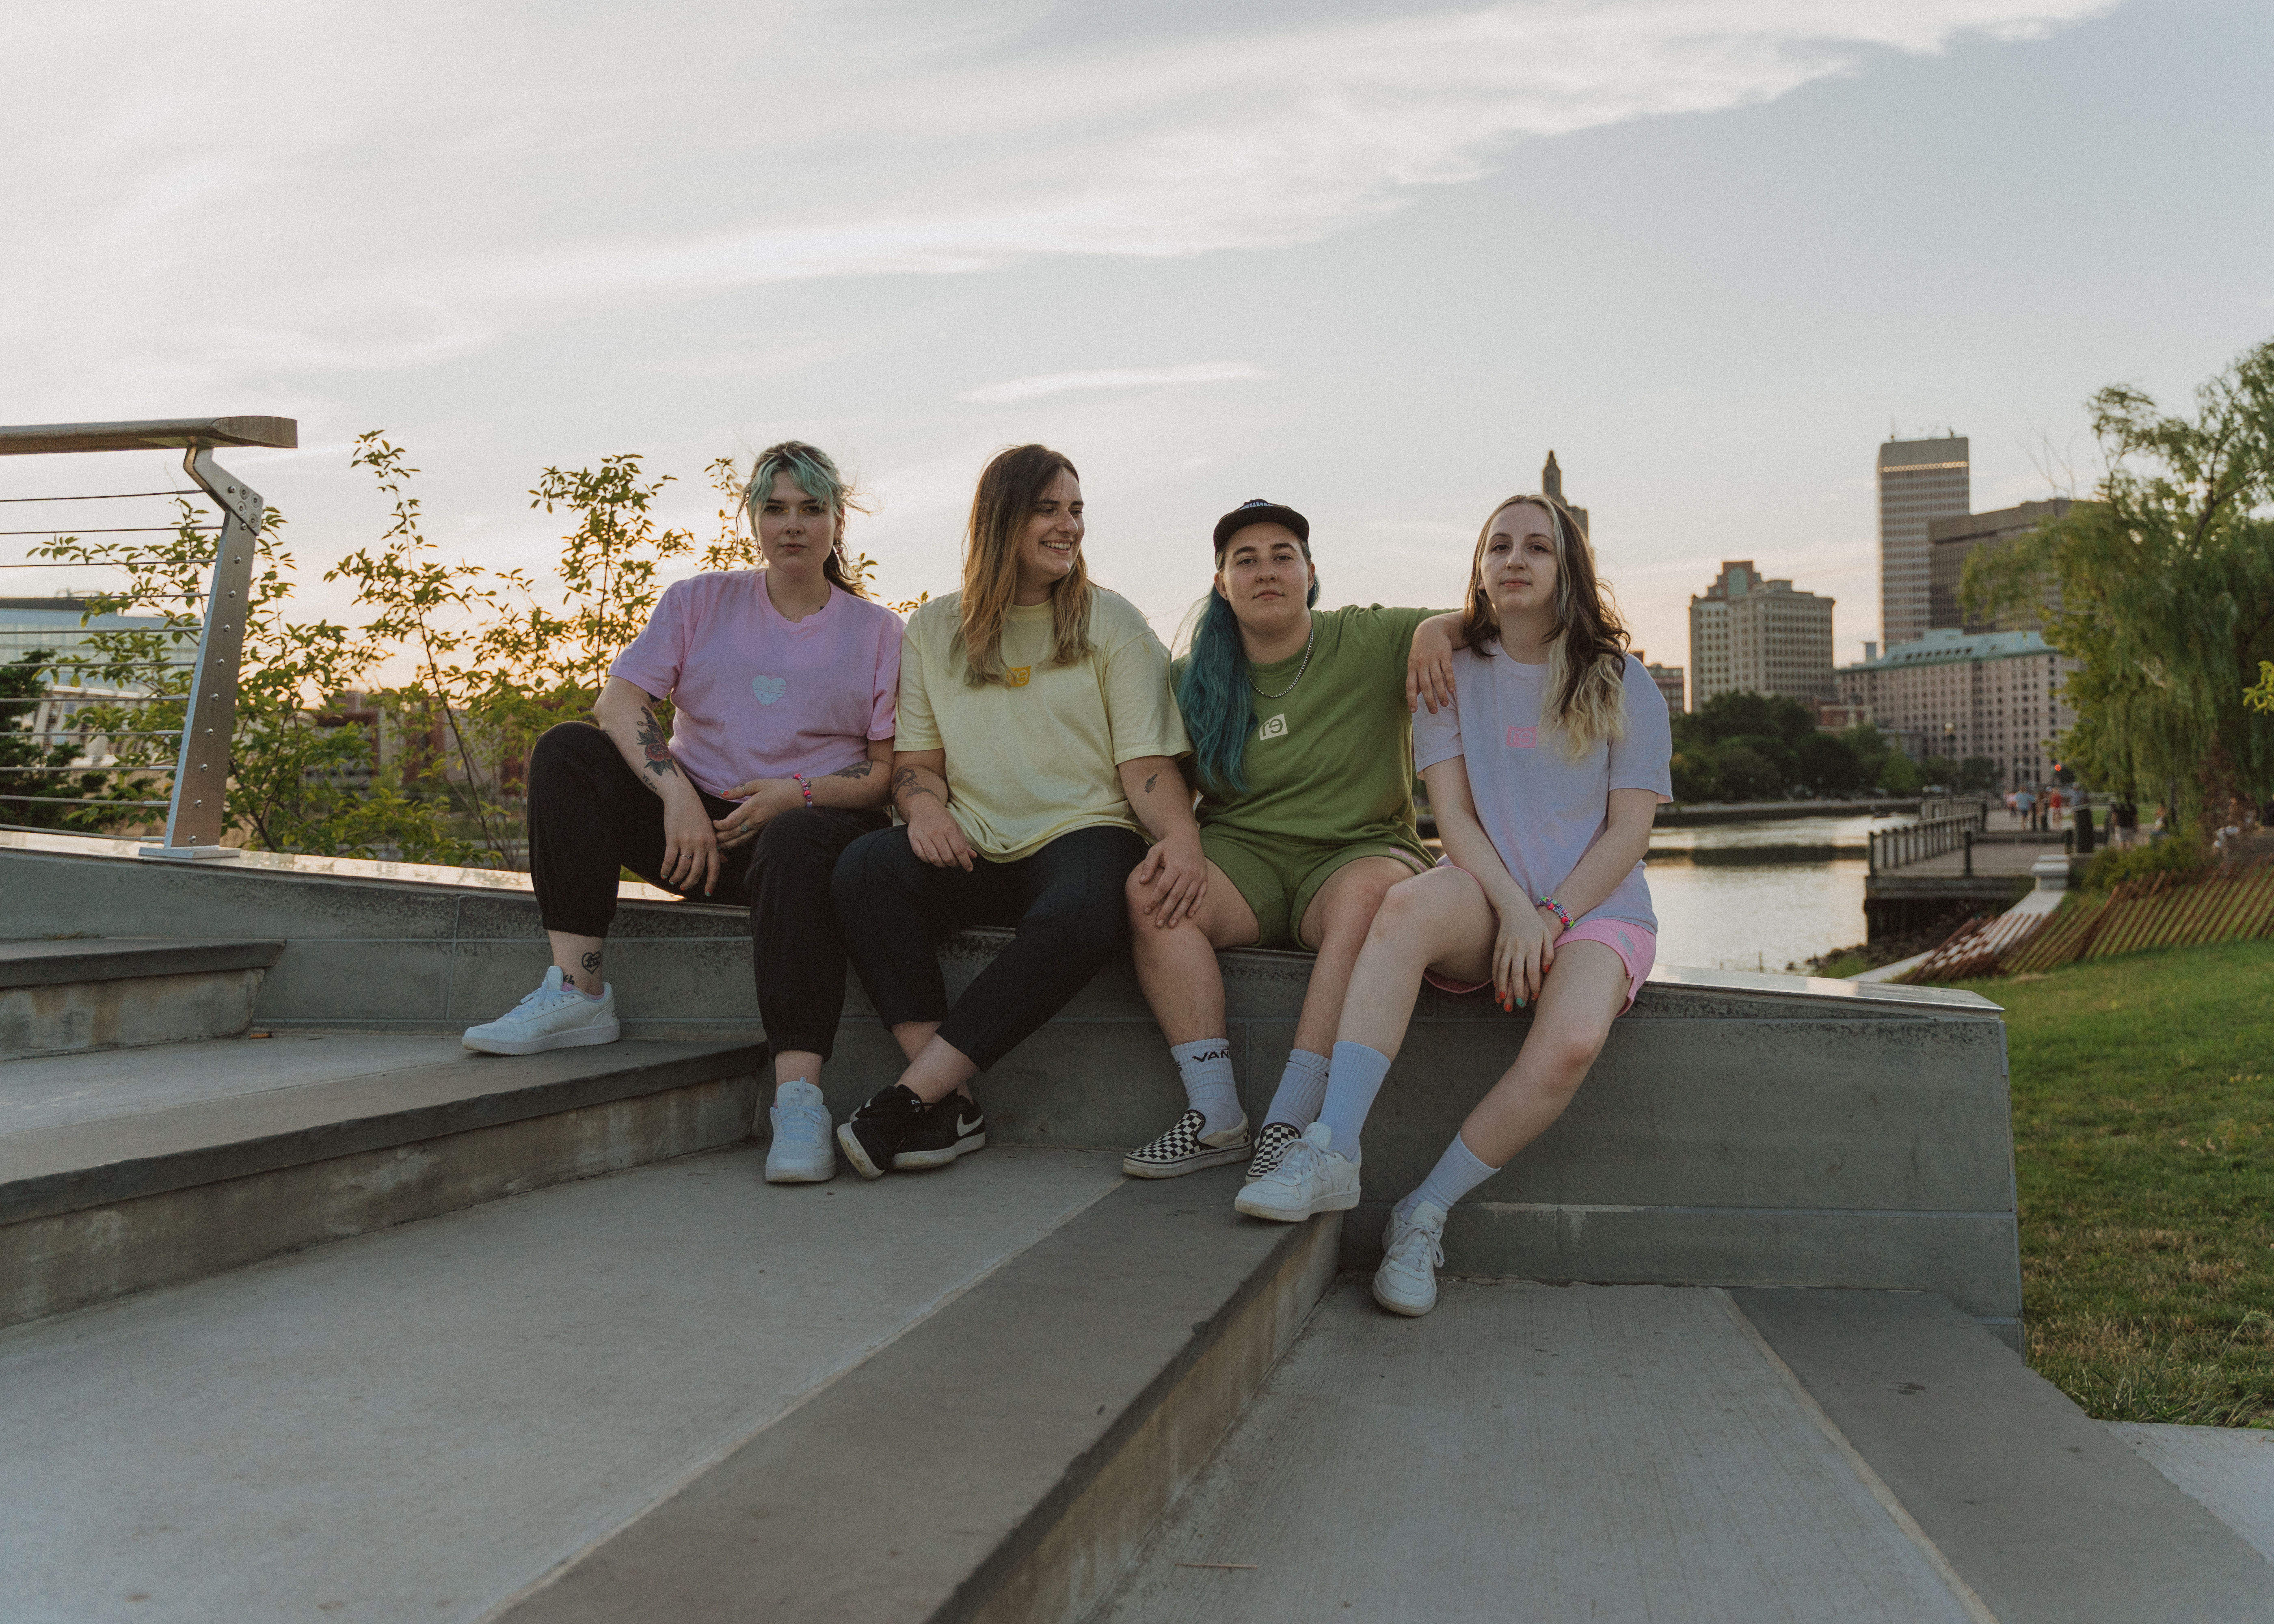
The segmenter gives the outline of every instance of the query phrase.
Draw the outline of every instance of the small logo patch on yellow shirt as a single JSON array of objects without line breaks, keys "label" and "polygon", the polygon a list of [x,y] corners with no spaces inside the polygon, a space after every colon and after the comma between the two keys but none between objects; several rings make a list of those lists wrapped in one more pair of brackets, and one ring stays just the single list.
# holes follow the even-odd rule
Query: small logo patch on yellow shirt
[{"label": "small logo patch on yellow shirt", "polygon": [[1029,685],[1032,666],[1006,667],[1005,679],[1007,687],[1020,688]]}]

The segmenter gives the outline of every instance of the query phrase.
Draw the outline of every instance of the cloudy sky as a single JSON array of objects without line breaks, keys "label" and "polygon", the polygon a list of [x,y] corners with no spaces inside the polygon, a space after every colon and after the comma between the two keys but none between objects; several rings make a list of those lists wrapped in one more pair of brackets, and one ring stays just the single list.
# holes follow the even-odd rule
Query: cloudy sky
[{"label": "cloudy sky", "polygon": [[[16,3],[0,56],[0,422],[22,423],[248,412],[297,417],[303,448],[235,459],[287,516],[304,567],[375,539],[384,508],[347,456],[355,432],[380,427],[413,451],[432,534],[454,553],[543,572],[552,533],[525,497],[539,470],[633,450],[679,477],[670,516],[710,530],[704,462],[794,434],[829,447],[875,498],[855,536],[893,597],[952,588],[971,480],[993,449],[1039,438],[1083,470],[1094,571],[1170,631],[1205,581],[1213,516],[1256,494],[1306,510],[1329,601],[1449,602],[1480,520],[1555,449],[1639,642],[1655,659],[1686,660],[1686,600],[1729,557],[1837,598],[1840,658],[1878,635],[1872,460],[1889,427],[1970,434],[1977,509],[2092,477],[2083,398],[2120,379],[2172,399],[2274,327],[2273,9],[2256,0],[1541,0],[1491,5],[1147,0],[1142,5],[810,4],[33,6]],[[135,484],[162,464],[81,458],[0,462],[0,495]],[[11,570],[10,591],[71,583]]]}]

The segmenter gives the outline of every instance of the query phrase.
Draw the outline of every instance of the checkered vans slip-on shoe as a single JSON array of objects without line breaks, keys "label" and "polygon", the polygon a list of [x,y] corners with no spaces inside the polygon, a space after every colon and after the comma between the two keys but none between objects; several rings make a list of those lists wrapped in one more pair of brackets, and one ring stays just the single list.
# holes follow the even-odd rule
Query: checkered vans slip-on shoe
[{"label": "checkered vans slip-on shoe", "polygon": [[1125,1175],[1145,1178],[1169,1178],[1247,1158],[1252,1147],[1245,1116],[1232,1127],[1213,1134],[1203,1133],[1207,1116],[1197,1109],[1188,1109],[1171,1129],[1147,1146],[1125,1156],[1123,1165]]},{"label": "checkered vans slip-on shoe", "polygon": [[1253,1183],[1276,1171],[1288,1147],[1301,1137],[1301,1130],[1289,1124],[1279,1122],[1268,1122],[1257,1136],[1254,1155],[1246,1171],[1246,1182]]}]

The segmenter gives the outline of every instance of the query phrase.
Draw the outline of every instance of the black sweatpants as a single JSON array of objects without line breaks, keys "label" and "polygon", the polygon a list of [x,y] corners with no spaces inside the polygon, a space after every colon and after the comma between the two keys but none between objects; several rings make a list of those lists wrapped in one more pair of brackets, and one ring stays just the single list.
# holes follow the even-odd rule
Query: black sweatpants
[{"label": "black sweatpants", "polygon": [[[938,1036],[984,1070],[1058,1012],[1129,941],[1125,882],[1147,852],[1146,841],[1127,829],[1099,825],[1063,835],[1028,857],[1005,863],[977,857],[972,870],[929,865],[913,852],[905,826],[884,829],[854,841],[839,862],[832,887],[842,936],[869,996],[887,1026],[939,1020]],[[975,925],[1014,927],[1017,936],[949,1008],[936,950],[955,929]]]},{"label": "black sweatpants", "polygon": [[[757,998],[768,1041],[774,1051],[805,1051],[829,1057],[842,1011],[846,961],[831,898],[831,875],[840,854],[857,838],[887,825],[884,811],[800,807],[769,820],[755,840],[722,854],[716,889],[710,894],[668,885],[660,877],[666,843],[662,803],[626,763],[614,742],[597,726],[573,722],[551,728],[535,745],[529,768],[529,827],[531,875],[546,929],[582,936],[606,936],[615,913],[621,868],[691,898],[749,906]],[[712,817],[725,817],[735,804],[698,791]]]}]

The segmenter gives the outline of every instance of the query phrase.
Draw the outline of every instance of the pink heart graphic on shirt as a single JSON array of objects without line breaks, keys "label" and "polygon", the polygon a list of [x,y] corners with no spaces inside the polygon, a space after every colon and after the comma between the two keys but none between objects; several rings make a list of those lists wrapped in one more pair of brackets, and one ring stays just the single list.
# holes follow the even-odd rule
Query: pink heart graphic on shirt
[{"label": "pink heart graphic on shirt", "polygon": [[1517,749],[1528,749],[1537,748],[1537,727],[1510,726],[1506,731],[1505,741],[1507,748]]},{"label": "pink heart graphic on shirt", "polygon": [[786,692],[787,683],[786,679],[775,676],[758,675],[753,677],[751,684],[753,693],[761,704],[771,705],[779,701]]}]

